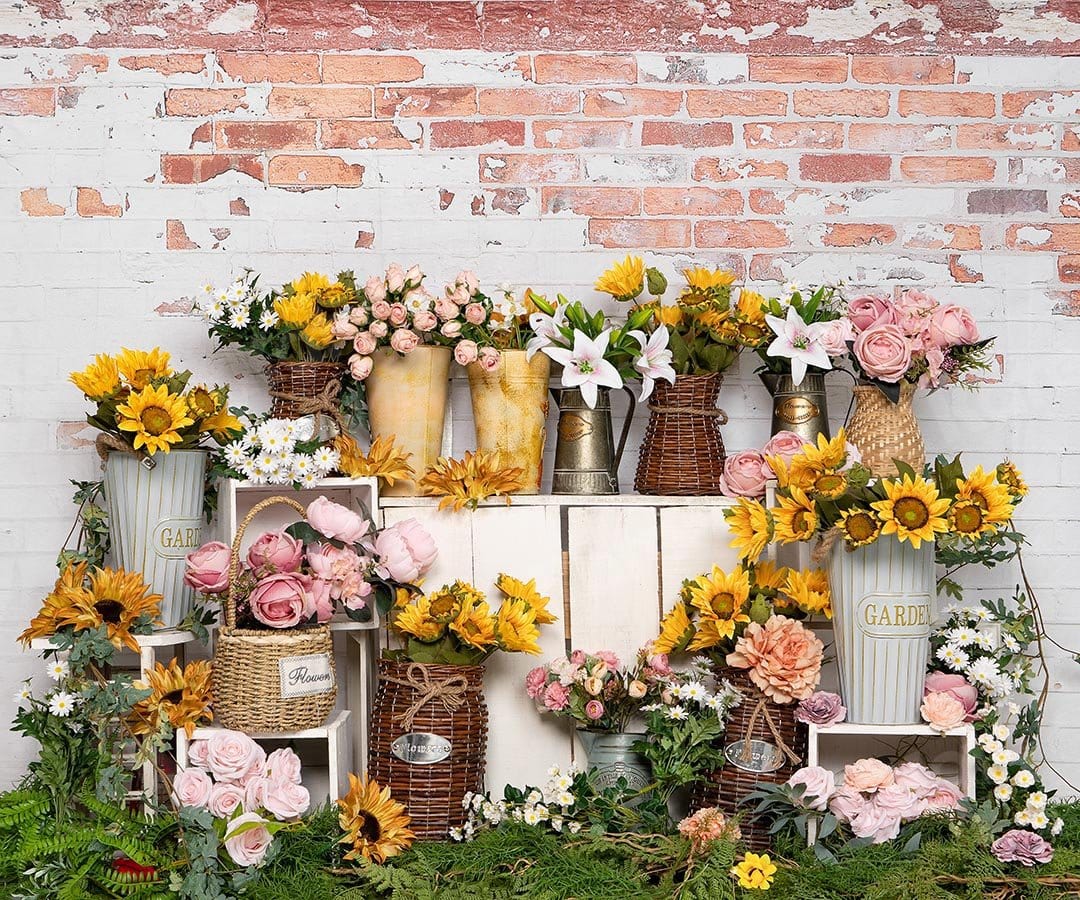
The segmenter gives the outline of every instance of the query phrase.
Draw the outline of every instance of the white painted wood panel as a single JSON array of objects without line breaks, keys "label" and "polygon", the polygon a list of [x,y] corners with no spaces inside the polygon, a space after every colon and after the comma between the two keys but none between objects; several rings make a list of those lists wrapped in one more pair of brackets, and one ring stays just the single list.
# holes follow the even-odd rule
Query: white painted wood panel
[{"label": "white painted wood panel", "polygon": [[669,611],[676,602],[683,580],[711,570],[713,564],[729,571],[738,564],[738,553],[729,546],[732,537],[722,510],[733,504],[727,503],[714,506],[665,506],[659,510],[661,569],[661,600],[663,613]]}]

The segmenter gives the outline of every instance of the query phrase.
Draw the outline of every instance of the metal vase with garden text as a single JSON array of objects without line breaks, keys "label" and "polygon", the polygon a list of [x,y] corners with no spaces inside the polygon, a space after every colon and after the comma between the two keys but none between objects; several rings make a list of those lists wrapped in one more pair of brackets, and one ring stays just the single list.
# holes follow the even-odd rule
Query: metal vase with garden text
[{"label": "metal vase with garden text", "polygon": [[579,388],[552,388],[551,392],[559,409],[557,437],[552,485],[552,494],[610,495],[619,493],[618,471],[629,432],[636,403],[634,395],[628,388],[624,388],[629,397],[629,406],[617,447],[613,435],[610,388],[600,388],[594,409],[587,405]]},{"label": "metal vase with garden text", "polygon": [[799,385],[795,386],[790,375],[767,372],[760,372],[759,377],[773,398],[773,403],[770,433],[774,435],[781,431],[791,431],[811,442],[816,442],[818,435],[830,436],[824,373],[807,372]]}]

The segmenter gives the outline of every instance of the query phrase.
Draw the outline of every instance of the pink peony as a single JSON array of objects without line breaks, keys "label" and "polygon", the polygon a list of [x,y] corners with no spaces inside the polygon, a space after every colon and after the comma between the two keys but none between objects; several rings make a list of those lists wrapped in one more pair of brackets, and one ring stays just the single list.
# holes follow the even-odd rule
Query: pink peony
[{"label": "pink peony", "polygon": [[992,853],[1001,862],[1009,862],[1018,863],[1026,867],[1048,863],[1052,860],[1054,851],[1052,845],[1038,834],[1027,830],[1013,829],[1006,832],[994,841],[991,846]]},{"label": "pink peony", "polygon": [[825,322],[826,327],[821,330],[818,339],[820,343],[830,357],[844,356],[848,351],[848,342],[854,340],[855,332],[851,322],[847,317]]},{"label": "pink peony", "polygon": [[959,674],[936,671],[930,671],[926,677],[924,687],[924,695],[933,692],[944,692],[950,694],[964,706],[966,712],[965,721],[971,722],[977,719],[976,711],[978,706],[979,696],[977,688],[973,685],[963,676]]},{"label": "pink peony", "polygon": [[548,685],[544,691],[543,698],[543,703],[546,709],[554,711],[561,711],[567,707],[569,700],[569,691],[567,687],[563,685],[557,680]]},{"label": "pink peony", "polygon": [[486,320],[487,314],[485,309],[481,303],[469,303],[465,308],[464,313],[466,321],[474,325],[480,325]]},{"label": "pink peony", "polygon": [[461,366],[467,366],[477,360],[478,356],[478,348],[476,343],[471,340],[462,340],[455,346],[454,353],[455,359]]},{"label": "pink peony", "polygon": [[386,282],[389,293],[400,293],[405,286],[406,279],[405,274],[400,265],[393,263],[387,267],[386,274]]},{"label": "pink peony", "polygon": [[391,305],[390,313],[388,320],[391,325],[398,327],[404,325],[408,318],[408,311],[403,303],[395,303]]},{"label": "pink peony", "polygon": [[429,332],[434,330],[438,326],[438,321],[434,313],[426,310],[423,310],[416,313],[413,318],[413,324],[416,329],[421,332]]},{"label": "pink peony", "polygon": [[872,802],[868,802],[862,808],[850,821],[849,825],[854,835],[861,838],[868,838],[875,844],[894,839],[898,836],[902,822],[901,816],[894,811],[879,806]]},{"label": "pink peony", "polygon": [[479,352],[478,361],[480,365],[485,371],[490,372],[496,370],[499,366],[501,362],[501,354],[495,347],[482,347]]},{"label": "pink peony", "polygon": [[894,324],[896,319],[894,307],[889,298],[876,295],[863,295],[851,301],[848,305],[847,317],[856,332],[861,332],[875,324],[882,323]]},{"label": "pink peony", "polygon": [[920,710],[923,719],[935,730],[944,732],[959,726],[966,721],[966,710],[963,704],[950,693],[939,691],[932,691],[925,694]]},{"label": "pink peony", "polygon": [[802,785],[806,787],[801,803],[805,808],[821,811],[827,810],[829,799],[835,791],[835,777],[832,771],[819,766],[807,766],[798,770],[788,779],[787,784],[791,786]]},{"label": "pink peony", "polygon": [[334,605],[331,593],[332,589],[331,583],[323,579],[317,578],[311,578],[309,583],[317,622],[322,625],[330,621],[334,614]]},{"label": "pink peony", "polygon": [[761,452],[749,449],[727,456],[724,464],[721,479],[721,490],[724,495],[732,497],[762,498],[765,493],[765,488],[767,465]]},{"label": "pink peony", "polygon": [[244,807],[245,797],[245,789],[237,784],[229,782],[222,782],[214,785],[208,800],[207,807],[212,814],[218,818],[229,819],[239,810]]},{"label": "pink peony", "polygon": [[842,786],[837,788],[830,798],[828,803],[829,809],[840,821],[846,823],[851,821],[863,808],[868,802],[859,791],[846,786]]},{"label": "pink peony", "polygon": [[339,540],[347,544],[354,544],[360,541],[367,533],[370,523],[357,513],[342,505],[329,500],[321,495],[309,505],[306,512],[308,522],[313,529],[327,538]]},{"label": "pink peony", "polygon": [[297,784],[301,783],[301,761],[296,752],[289,748],[279,748],[268,755],[265,765],[265,769],[269,777],[276,781],[287,781]]},{"label": "pink peony", "polygon": [[796,709],[795,718],[800,722],[825,727],[844,721],[847,711],[843,705],[841,697],[833,692],[817,691],[801,701]]},{"label": "pink peony", "polygon": [[254,571],[268,568],[278,572],[293,572],[299,569],[304,553],[303,543],[282,530],[272,532],[265,532],[253,543],[248,552],[247,559],[248,564]]},{"label": "pink peony", "polygon": [[285,821],[298,818],[304,814],[310,806],[310,795],[308,790],[301,785],[287,780],[279,780],[275,778],[270,778],[266,787],[264,797],[264,808],[278,820]]},{"label": "pink peony", "polygon": [[386,298],[386,286],[385,279],[374,275],[367,279],[364,286],[364,293],[368,301],[372,303],[381,302]]},{"label": "pink peony", "polygon": [[406,354],[411,352],[419,346],[420,340],[419,336],[411,330],[406,328],[401,328],[394,331],[390,339],[390,345],[392,349],[399,353]]},{"label": "pink peony", "polygon": [[353,348],[356,353],[363,356],[369,356],[377,349],[377,338],[369,331],[365,331],[360,333],[353,339]]},{"label": "pink peony", "polygon": [[844,785],[852,789],[866,793],[870,793],[894,783],[894,776],[893,769],[883,762],[875,758],[864,758],[845,766],[844,773]]},{"label": "pink peony", "polygon": [[591,720],[596,721],[603,717],[605,711],[603,703],[600,700],[594,699],[585,704],[585,715]]},{"label": "pink peony", "polygon": [[262,624],[278,629],[295,627],[309,620],[317,611],[310,577],[297,573],[278,573],[262,578],[257,584],[247,599],[252,615]]},{"label": "pink peony", "polygon": [[231,821],[224,838],[224,845],[229,855],[236,864],[241,867],[256,866],[261,864],[272,841],[272,837],[266,826],[266,821],[255,812],[247,812]]},{"label": "pink peony", "polygon": [[942,349],[959,345],[970,345],[978,342],[980,338],[978,327],[969,311],[965,308],[954,304],[939,307],[931,316],[927,333],[929,341],[932,345]]},{"label": "pink peony", "polygon": [[184,582],[199,592],[210,595],[224,593],[228,588],[231,548],[222,542],[213,541],[205,544],[187,555]]},{"label": "pink peony", "polygon": [[618,669],[621,663],[619,657],[613,651],[607,650],[595,650],[591,655],[596,658],[602,660],[609,670],[614,670]]},{"label": "pink peony", "polygon": [[227,730],[214,733],[206,742],[206,760],[212,775],[219,781],[241,782],[250,777],[263,774],[266,756],[265,751],[249,737],[241,732]]},{"label": "pink peony", "polygon": [[369,356],[362,356],[355,354],[349,358],[348,363],[349,371],[352,378],[357,381],[363,381],[370,375],[373,368],[373,359]]},{"label": "pink peony", "polygon": [[427,573],[439,553],[429,532],[414,518],[408,518],[380,532],[375,541],[375,551],[385,577],[401,583],[410,583]]},{"label": "pink peony", "polygon": [[211,796],[214,785],[208,773],[204,769],[196,767],[189,767],[178,772],[173,780],[173,798],[179,806],[189,807],[206,808]]},{"label": "pink peony", "polygon": [[530,698],[535,700],[542,695],[546,686],[547,678],[547,669],[543,666],[539,666],[530,670],[527,674],[525,680],[526,692]]},{"label": "pink peony", "polygon": [[905,374],[910,366],[912,352],[910,342],[898,326],[891,324],[876,324],[869,327],[861,333],[855,341],[853,350],[857,360],[868,377],[892,383],[898,382]]},{"label": "pink peony", "polygon": [[385,323],[390,317],[392,308],[392,304],[385,300],[381,300],[376,302],[372,303],[371,312],[374,319]]}]

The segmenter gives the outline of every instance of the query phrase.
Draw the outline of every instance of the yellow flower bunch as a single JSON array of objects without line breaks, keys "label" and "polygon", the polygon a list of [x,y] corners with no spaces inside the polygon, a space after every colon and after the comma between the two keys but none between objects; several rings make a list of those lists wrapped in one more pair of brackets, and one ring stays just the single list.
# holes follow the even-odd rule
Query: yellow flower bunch
[{"label": "yellow flower bunch", "polygon": [[388,486],[393,486],[395,481],[410,479],[415,473],[408,461],[412,454],[404,451],[395,444],[396,436],[377,436],[366,454],[360,450],[355,440],[349,434],[341,434],[334,440],[334,446],[340,454],[339,469],[350,477],[375,477]]},{"label": "yellow flower bunch", "polygon": [[522,488],[522,468],[502,466],[497,452],[478,450],[474,452],[466,451],[463,460],[439,458],[434,466],[428,469],[418,483],[424,494],[443,497],[438,508],[459,511],[465,508],[476,509],[480,502],[492,496],[508,495]]}]

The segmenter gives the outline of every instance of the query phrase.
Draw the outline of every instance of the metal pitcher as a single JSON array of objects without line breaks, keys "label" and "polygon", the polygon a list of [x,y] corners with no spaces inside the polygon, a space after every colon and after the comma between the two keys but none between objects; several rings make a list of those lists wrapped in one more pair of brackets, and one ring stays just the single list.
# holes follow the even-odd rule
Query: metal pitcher
[{"label": "metal pitcher", "polygon": [[792,431],[811,442],[816,442],[818,435],[822,434],[828,439],[830,435],[824,374],[807,372],[798,388],[794,385],[790,375],[767,372],[760,372],[759,377],[768,390],[773,399],[771,435],[781,431]]},{"label": "metal pitcher", "polygon": [[636,400],[632,391],[624,387],[630,399],[628,410],[617,447],[614,442],[610,396],[610,389],[600,387],[595,408],[588,408],[579,388],[550,388],[559,410],[552,490],[553,494],[605,495],[619,493],[618,470],[632,423]]}]

